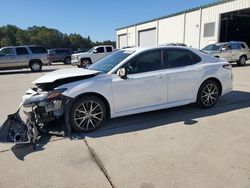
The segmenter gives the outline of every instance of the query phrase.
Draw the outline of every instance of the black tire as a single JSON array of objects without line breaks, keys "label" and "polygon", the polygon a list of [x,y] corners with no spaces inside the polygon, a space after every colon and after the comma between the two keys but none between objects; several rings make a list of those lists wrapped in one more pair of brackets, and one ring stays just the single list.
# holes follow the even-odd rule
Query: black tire
[{"label": "black tire", "polygon": [[204,82],[203,83],[200,87],[197,96],[197,101],[196,101],[198,105],[202,108],[210,108],[214,106],[217,102],[219,98],[220,93],[220,89],[218,85],[215,81],[211,80],[208,80]]},{"label": "black tire", "polygon": [[29,65],[32,72],[40,72],[42,69],[42,63],[39,61],[34,61],[29,63],[31,64]]},{"label": "black tire", "polygon": [[90,60],[88,59],[82,59],[81,62],[81,67],[84,68],[91,64]]},{"label": "black tire", "polygon": [[247,59],[245,55],[244,55],[240,57],[238,62],[237,63],[238,66],[242,66],[246,65],[246,63]]},{"label": "black tire", "polygon": [[[70,122],[72,129],[78,132],[84,133],[93,131],[103,125],[106,120],[106,114],[107,112],[106,107],[103,101],[98,98],[94,96],[84,96],[76,100],[72,106],[70,113]],[[92,109],[93,111],[90,110]]]},{"label": "black tire", "polygon": [[66,57],[64,60],[64,64],[71,64],[71,58],[70,57]]}]

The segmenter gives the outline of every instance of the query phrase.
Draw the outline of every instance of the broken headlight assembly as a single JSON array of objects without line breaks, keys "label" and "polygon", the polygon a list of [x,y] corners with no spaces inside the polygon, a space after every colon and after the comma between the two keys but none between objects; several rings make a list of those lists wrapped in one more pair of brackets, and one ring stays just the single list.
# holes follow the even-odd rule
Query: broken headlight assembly
[{"label": "broken headlight assembly", "polygon": [[[9,115],[7,119],[1,128],[0,133],[0,141],[20,143],[35,143],[38,138],[38,136],[41,132],[61,135],[65,135],[64,117],[65,109],[65,104],[67,103],[68,99],[61,94],[68,89],[65,88],[61,89],[55,89],[52,91],[43,91],[38,88],[32,88],[34,89],[29,89],[23,97],[23,101],[20,107],[16,113]],[[23,108],[23,111],[26,117],[25,121],[22,120],[19,113],[20,108]]]}]

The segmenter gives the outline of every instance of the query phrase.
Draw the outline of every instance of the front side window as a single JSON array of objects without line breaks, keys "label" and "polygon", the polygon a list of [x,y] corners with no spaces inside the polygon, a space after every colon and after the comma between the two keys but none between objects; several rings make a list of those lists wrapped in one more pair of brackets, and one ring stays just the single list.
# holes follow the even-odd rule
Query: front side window
[{"label": "front side window", "polygon": [[13,48],[5,48],[1,50],[0,53],[0,54],[5,55],[14,55],[14,51]]},{"label": "front side window", "polygon": [[134,74],[158,70],[162,68],[161,61],[161,50],[155,50],[151,51],[148,51],[138,55],[134,58],[128,62],[128,63],[125,67],[127,71],[128,74]]},{"label": "front side window", "polygon": [[202,49],[204,51],[218,51],[221,47],[223,45],[219,44],[211,44]]},{"label": "front side window", "polygon": [[229,44],[225,44],[222,48],[224,48],[226,50],[231,50],[231,46]]},{"label": "front side window", "polygon": [[104,47],[98,47],[95,51],[95,53],[104,53]]},{"label": "front side window", "polygon": [[25,55],[29,54],[28,50],[26,48],[22,47],[17,47],[16,50],[16,54],[19,55]]},{"label": "front side window", "polygon": [[188,50],[182,49],[167,49],[164,54],[164,68],[174,68],[187,66],[195,64],[200,62],[201,60],[201,58],[199,56]]}]

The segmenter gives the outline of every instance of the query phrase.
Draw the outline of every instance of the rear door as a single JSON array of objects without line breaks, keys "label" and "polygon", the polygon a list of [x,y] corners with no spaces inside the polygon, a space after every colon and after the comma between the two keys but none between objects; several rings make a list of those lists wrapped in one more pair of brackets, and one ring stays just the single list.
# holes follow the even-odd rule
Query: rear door
[{"label": "rear door", "polygon": [[17,47],[15,48],[16,52],[16,59],[15,66],[18,67],[27,67],[28,65],[28,57],[29,53],[27,49],[28,48],[22,47]]},{"label": "rear door", "polygon": [[165,50],[164,57],[164,65],[167,70],[168,68],[168,75],[167,73],[168,79],[168,103],[183,102],[181,101],[189,100],[196,96],[197,94],[197,89],[199,81],[202,76],[203,72],[202,66],[197,63],[201,62],[201,58],[197,55],[190,51],[186,49],[174,48],[168,48]]}]

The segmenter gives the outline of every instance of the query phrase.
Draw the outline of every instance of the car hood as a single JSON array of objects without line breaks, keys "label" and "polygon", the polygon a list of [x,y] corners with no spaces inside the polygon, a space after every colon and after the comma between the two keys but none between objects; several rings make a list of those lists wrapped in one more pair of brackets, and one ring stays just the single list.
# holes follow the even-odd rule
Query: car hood
[{"label": "car hood", "polygon": [[217,51],[213,51],[201,50],[204,51],[206,53],[211,55],[216,54],[219,52]]},{"label": "car hood", "polygon": [[58,80],[60,80],[72,78],[81,78],[88,77],[92,75],[95,75],[101,72],[99,71],[91,70],[80,68],[69,68],[67,69],[63,69],[55,71],[54,71],[43,76],[34,81],[33,84],[37,84],[50,83],[54,82]]},{"label": "car hood", "polygon": [[90,54],[87,52],[81,52],[83,53],[77,53],[71,55],[73,56],[82,56]]}]

